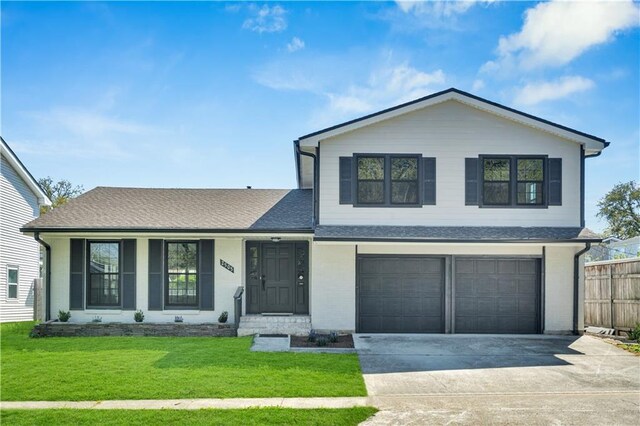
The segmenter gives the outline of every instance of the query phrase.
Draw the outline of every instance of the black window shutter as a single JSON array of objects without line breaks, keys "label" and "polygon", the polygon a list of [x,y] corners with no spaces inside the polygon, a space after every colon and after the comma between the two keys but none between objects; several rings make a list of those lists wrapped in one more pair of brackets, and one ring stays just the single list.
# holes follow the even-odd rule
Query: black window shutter
[{"label": "black window shutter", "polygon": [[70,293],[69,310],[84,310],[85,269],[85,239],[70,239]]},{"label": "black window shutter", "polygon": [[562,205],[562,158],[548,158],[548,165],[549,186],[548,205]]},{"label": "black window shutter", "polygon": [[214,258],[214,240],[200,240],[200,247],[199,252],[200,256],[199,267],[199,280],[200,302],[200,310],[214,310],[214,269],[215,265]]},{"label": "black window shutter", "polygon": [[436,159],[432,157],[426,157],[422,159],[423,179],[423,205],[436,205]]},{"label": "black window shutter", "polygon": [[163,310],[163,279],[164,275],[163,266],[164,261],[163,250],[164,243],[163,240],[154,239],[150,239],[148,255],[149,259],[149,267],[148,271],[149,275],[148,284],[148,310],[152,311]]},{"label": "black window shutter", "polygon": [[478,158],[465,158],[465,205],[479,205],[479,189],[478,174],[479,162]]},{"label": "black window shutter", "polygon": [[122,292],[122,306],[123,310],[136,310],[136,239],[126,239],[122,241],[122,268],[121,272]]},{"label": "black window shutter", "polygon": [[353,157],[339,157],[339,204],[353,204],[352,187],[352,167]]}]

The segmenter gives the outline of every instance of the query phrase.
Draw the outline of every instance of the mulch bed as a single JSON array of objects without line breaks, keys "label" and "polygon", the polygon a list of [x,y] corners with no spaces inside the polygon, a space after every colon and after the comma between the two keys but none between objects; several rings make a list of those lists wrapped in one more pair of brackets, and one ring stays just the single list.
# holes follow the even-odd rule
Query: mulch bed
[{"label": "mulch bed", "polygon": [[[325,337],[327,340],[327,345],[321,348],[354,348],[353,338],[351,334],[347,334],[345,335],[339,335],[337,342],[333,343],[328,340],[328,335],[318,335],[318,337]],[[291,336],[290,341],[290,347],[307,348],[318,348],[317,342],[309,342],[307,336]]]}]

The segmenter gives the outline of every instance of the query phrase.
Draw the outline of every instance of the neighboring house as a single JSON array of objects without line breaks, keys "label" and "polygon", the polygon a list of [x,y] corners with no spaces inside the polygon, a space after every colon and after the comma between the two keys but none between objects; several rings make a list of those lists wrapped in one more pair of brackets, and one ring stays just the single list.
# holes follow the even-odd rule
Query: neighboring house
[{"label": "neighboring house", "polygon": [[313,329],[367,332],[466,333],[571,333],[582,329],[584,286],[582,264],[586,247],[600,239],[584,227],[584,161],[599,154],[609,144],[604,140],[497,104],[455,89],[451,89],[301,137],[294,144],[299,189],[267,190],[97,188],[23,227],[25,233],[39,235],[51,248],[52,263],[49,313],[70,309],[73,321],[89,321],[97,314],[105,321],[133,321],[133,310],[142,309],[148,321],[173,321],[178,314],[187,322],[212,322],[223,311],[233,312],[233,294],[238,286],[244,287],[243,321],[296,314],[290,323],[310,319]]},{"label": "neighboring house", "polygon": [[602,242],[593,246],[587,254],[587,261],[601,261],[639,257],[640,257],[640,236],[623,240],[616,237],[608,237],[602,240]]},{"label": "neighboring house", "polygon": [[4,140],[0,136],[0,154],[1,158],[0,173],[0,322],[34,320],[34,280],[40,277],[40,245],[33,239],[19,231],[26,221],[30,221],[39,216],[40,205],[51,205],[50,201],[33,177]]}]

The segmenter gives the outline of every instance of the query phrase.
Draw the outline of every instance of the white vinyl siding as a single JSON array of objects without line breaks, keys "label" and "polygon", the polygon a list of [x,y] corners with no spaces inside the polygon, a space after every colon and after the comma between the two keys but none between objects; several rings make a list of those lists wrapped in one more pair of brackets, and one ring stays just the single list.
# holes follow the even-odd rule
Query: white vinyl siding
[{"label": "white vinyl siding", "polygon": [[[320,225],[408,225],[455,226],[580,226],[580,148],[578,144],[462,104],[456,101],[449,101],[410,113],[325,140],[320,142]],[[412,208],[361,208],[339,204],[339,158],[357,153],[376,153],[380,152],[420,154],[425,157],[436,157],[436,204]],[[563,158],[562,206],[528,209],[504,208],[480,208],[476,206],[465,206],[465,158],[477,158],[480,154],[495,155],[547,155],[551,158]]]},{"label": "white vinyl siding", "polygon": [[[3,155],[0,167],[0,322],[33,320],[34,286],[34,280],[39,277],[39,244],[30,236],[24,235],[19,232],[19,228],[39,215],[38,198],[16,172]],[[9,298],[8,289],[8,273],[9,267],[17,267],[18,273],[17,298]]]}]

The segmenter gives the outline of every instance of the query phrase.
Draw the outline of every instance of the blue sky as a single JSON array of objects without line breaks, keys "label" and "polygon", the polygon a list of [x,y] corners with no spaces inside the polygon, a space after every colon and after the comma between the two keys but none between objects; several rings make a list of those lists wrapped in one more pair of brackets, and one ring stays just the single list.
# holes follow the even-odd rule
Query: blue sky
[{"label": "blue sky", "polygon": [[303,134],[449,87],[455,87],[612,141],[611,145],[600,158],[587,160],[587,226],[600,231],[604,225],[595,218],[596,203],[616,182],[640,179],[640,15],[638,3],[623,1],[612,3],[470,1],[466,2],[332,2],[328,3],[294,2],[239,3],[225,2],[57,3],[1,2],[1,134],[36,177],[65,178],[88,189],[99,186],[186,187],[295,187],[292,141]]}]

